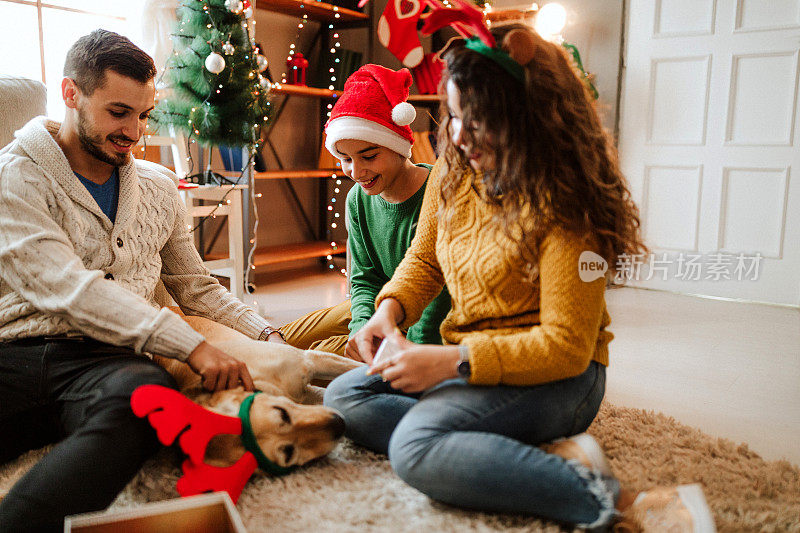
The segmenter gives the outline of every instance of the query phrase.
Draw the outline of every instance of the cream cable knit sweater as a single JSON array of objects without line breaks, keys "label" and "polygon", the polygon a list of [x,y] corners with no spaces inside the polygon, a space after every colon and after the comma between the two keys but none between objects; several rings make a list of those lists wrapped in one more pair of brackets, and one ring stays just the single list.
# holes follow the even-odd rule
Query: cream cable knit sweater
[{"label": "cream cable knit sweater", "polygon": [[112,224],[74,174],[54,137],[61,124],[38,116],[16,133],[16,140],[0,152],[0,342],[29,337],[78,333],[112,344],[132,347],[137,353],[146,352],[184,360],[203,339],[176,314],[155,304],[153,295],[159,278],[186,314],[206,316],[256,339],[269,323],[223,288],[203,265],[185,223],[185,208],[175,185],[174,174],[159,165],[134,159],[119,168],[120,192],[116,222]]}]

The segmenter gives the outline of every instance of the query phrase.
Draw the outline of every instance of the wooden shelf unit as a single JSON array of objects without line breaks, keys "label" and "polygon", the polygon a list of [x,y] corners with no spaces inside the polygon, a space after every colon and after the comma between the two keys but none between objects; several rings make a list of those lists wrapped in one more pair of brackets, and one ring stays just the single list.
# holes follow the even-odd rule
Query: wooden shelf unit
[{"label": "wooden shelf unit", "polygon": [[[335,250],[330,244],[330,242],[320,241],[308,241],[310,242],[278,245],[257,248],[253,256],[253,265],[257,267],[278,264],[291,261],[318,258],[345,253],[346,251],[346,243],[339,244]],[[225,256],[217,254],[206,254],[206,260],[212,260],[221,259]]]},{"label": "wooden shelf unit", "polygon": [[[307,15],[309,20],[321,23],[320,35],[326,35],[326,31],[332,31],[325,25],[333,24],[337,30],[358,27],[370,31],[370,15],[314,0],[257,0],[254,6],[258,9],[296,17]],[[318,258],[345,253],[347,243],[340,243],[334,251],[330,241],[317,240],[325,235],[324,224],[316,233],[316,239],[307,242],[258,248],[254,253],[254,263],[256,267],[304,259]],[[307,227],[310,219],[301,205],[291,183],[295,179],[320,179],[320,198],[322,198],[328,179],[345,179],[342,169],[333,168],[327,169],[282,169],[254,173],[255,180],[284,180],[303,214]],[[293,97],[318,99],[322,101],[338,98],[343,92],[322,88],[277,83],[273,85],[272,94],[284,97],[278,108],[278,118],[287,100]],[[428,108],[438,106],[441,100],[440,95],[411,95],[408,100],[412,105]],[[267,133],[267,141],[280,166],[282,166],[273,146],[269,142],[269,133]],[[233,172],[221,174],[231,177],[238,177],[239,173]],[[321,106],[320,120],[324,123],[324,111]]]},{"label": "wooden shelf unit", "polygon": [[[315,98],[332,98],[341,96],[342,91],[337,91],[326,89],[287,84],[274,84],[271,93],[279,95]],[[438,104],[442,98],[438,95],[423,95],[415,94],[409,96],[408,102],[413,104],[420,105]]]},{"label": "wooden shelf unit", "polygon": [[529,18],[533,18],[539,10],[537,9],[503,9],[486,11],[484,14],[485,19],[490,22],[524,21]]},{"label": "wooden shelf unit", "polygon": [[314,0],[258,0],[256,3],[256,8],[260,9],[297,17],[301,17],[306,14],[310,20],[337,24],[342,23],[364,23],[369,21],[369,15],[360,12],[340,7],[327,3]]},{"label": "wooden shelf unit", "polygon": [[[282,180],[290,193],[292,200],[300,211],[307,235],[314,237],[305,242],[259,248],[254,253],[254,263],[256,267],[306,259],[318,258],[345,253],[347,243],[339,243],[335,251],[329,240],[325,241],[327,229],[327,210],[320,213],[318,222],[312,223],[315,217],[302,205],[291,181],[297,179],[318,179],[318,192],[320,201],[327,196],[328,180],[346,178],[340,169],[286,169],[269,138],[272,126],[266,132],[265,145],[270,148],[277,162],[278,169],[254,173],[254,180]],[[256,9],[286,15],[300,19],[306,14],[308,21],[320,23],[317,34],[311,46],[318,42],[321,50],[329,49],[329,33],[343,29],[361,28],[370,31],[370,15],[316,0],[258,0],[252,3]],[[320,120],[324,121],[323,100],[340,97],[341,91],[279,83],[273,85],[272,94],[284,96],[273,122],[278,120],[286,103],[291,97],[312,98],[320,100]],[[221,174],[237,177],[237,172]]]},{"label": "wooden shelf unit", "polygon": [[[306,178],[314,179],[329,178],[347,178],[340,169],[311,169],[307,170],[277,170],[262,172],[254,172],[254,179],[259,180],[291,179]],[[218,173],[226,177],[234,178],[238,178],[240,173],[232,171],[219,171]]]},{"label": "wooden shelf unit", "polygon": [[343,92],[339,91],[335,91],[327,89],[310,87],[306,86],[276,83],[278,84],[274,84],[270,92],[273,94],[314,98],[331,98],[340,96]]}]

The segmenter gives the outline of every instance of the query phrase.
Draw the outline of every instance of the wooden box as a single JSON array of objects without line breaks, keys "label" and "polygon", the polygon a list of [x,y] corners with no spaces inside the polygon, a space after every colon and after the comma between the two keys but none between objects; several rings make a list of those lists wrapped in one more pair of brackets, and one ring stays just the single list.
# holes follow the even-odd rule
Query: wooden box
[{"label": "wooden box", "polygon": [[99,512],[68,516],[65,520],[64,527],[65,533],[138,533],[144,532],[155,533],[247,533],[237,510],[226,492],[213,493],[152,503],[133,509],[128,509],[117,512]]}]

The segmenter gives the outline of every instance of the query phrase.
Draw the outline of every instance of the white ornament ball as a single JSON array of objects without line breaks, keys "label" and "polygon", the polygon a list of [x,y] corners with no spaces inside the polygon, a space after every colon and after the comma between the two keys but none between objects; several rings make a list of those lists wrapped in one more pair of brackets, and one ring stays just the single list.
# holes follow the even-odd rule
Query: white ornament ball
[{"label": "white ornament ball", "polygon": [[234,13],[241,13],[244,8],[243,2],[240,0],[226,0],[224,6],[230,11]]},{"label": "white ornament ball", "polygon": [[271,91],[272,87],[272,85],[268,79],[262,76],[259,76],[259,82],[262,89],[267,92]]},{"label": "white ornament ball", "polygon": [[233,55],[235,51],[235,47],[230,42],[226,42],[222,47],[222,50],[225,55]]},{"label": "white ornament ball", "polygon": [[391,115],[394,123],[400,126],[405,126],[411,124],[416,117],[416,112],[413,106],[407,102],[402,102],[393,107]]},{"label": "white ornament ball", "polygon": [[245,18],[249,19],[253,17],[253,10],[252,6],[250,6],[244,9],[244,14]]},{"label": "white ornament ball", "polygon": [[269,64],[267,59],[264,55],[260,54],[259,53],[256,57],[259,72],[264,70],[268,68]]},{"label": "white ornament ball", "polygon": [[219,74],[221,72],[225,69],[225,60],[222,55],[215,52],[213,52],[205,59],[205,66],[208,71],[215,74]]}]

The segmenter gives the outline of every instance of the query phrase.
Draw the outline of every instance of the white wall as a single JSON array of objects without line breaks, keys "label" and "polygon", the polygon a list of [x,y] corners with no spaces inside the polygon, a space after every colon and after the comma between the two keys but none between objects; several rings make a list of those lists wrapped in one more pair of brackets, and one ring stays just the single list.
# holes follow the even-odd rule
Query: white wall
[{"label": "white wall", "polygon": [[[557,0],[567,10],[567,22],[562,34],[565,40],[578,48],[585,69],[596,76],[595,84],[600,95],[599,106],[604,126],[610,131],[614,131],[615,117],[617,110],[617,98],[619,86],[619,70],[622,30],[622,22],[623,0]],[[517,0],[495,0],[493,5],[495,9],[500,9],[525,5]],[[540,7],[552,2],[545,0],[538,3]]]}]

